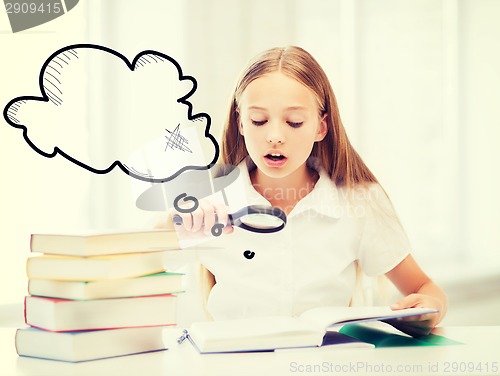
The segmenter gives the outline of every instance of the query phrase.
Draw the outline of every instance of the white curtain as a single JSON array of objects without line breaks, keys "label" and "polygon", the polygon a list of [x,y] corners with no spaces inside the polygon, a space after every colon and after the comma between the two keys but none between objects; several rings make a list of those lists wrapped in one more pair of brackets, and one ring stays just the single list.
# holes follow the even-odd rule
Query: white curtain
[{"label": "white curtain", "polygon": [[[241,1],[219,0],[206,1],[190,0],[178,2],[147,1],[138,6],[117,1],[106,2],[113,20],[108,32],[109,43],[127,51],[139,52],[139,46],[159,48],[176,56],[187,74],[195,76],[200,87],[192,99],[196,111],[206,111],[212,116],[214,133],[218,134],[224,118],[228,99],[238,74],[251,56],[269,47],[296,44],[308,49],[318,60],[329,76],[338,99],[344,123],[353,143],[389,193],[412,241],[416,257],[440,274],[444,263],[467,267],[474,264],[482,274],[489,266],[494,273],[500,262],[497,252],[500,242],[496,229],[500,228],[500,201],[495,193],[499,180],[495,172],[499,158],[500,115],[496,108],[500,100],[500,45],[496,42],[500,36],[500,3],[495,1],[423,0],[406,1],[390,0],[315,0]],[[148,6],[157,10],[154,14],[142,9]]]}]

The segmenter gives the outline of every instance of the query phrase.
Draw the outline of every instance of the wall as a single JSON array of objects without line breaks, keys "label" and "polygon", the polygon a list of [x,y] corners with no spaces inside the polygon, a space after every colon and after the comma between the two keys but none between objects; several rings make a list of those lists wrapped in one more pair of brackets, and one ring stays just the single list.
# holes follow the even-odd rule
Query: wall
[{"label": "wall", "polygon": [[[196,112],[210,112],[215,135],[219,132],[234,82],[246,61],[256,53],[271,46],[297,44],[309,50],[325,69],[336,92],[345,126],[355,146],[389,193],[412,241],[416,257],[435,279],[444,283],[481,274],[498,274],[500,260],[499,255],[500,201],[496,193],[499,179],[496,173],[499,158],[500,116],[496,108],[500,100],[500,47],[497,42],[500,36],[500,2],[484,0],[413,0],[357,0],[233,1],[227,0],[147,1],[139,2],[111,0],[104,2],[92,0],[79,5],[65,16],[30,31],[14,34],[4,31],[0,36],[2,49],[1,104],[15,96],[37,90],[38,67],[49,54],[64,45],[86,41],[111,47],[130,57],[144,49],[154,49],[175,56],[186,73],[196,77],[199,87],[192,99]],[[20,138],[18,130],[5,126],[0,128],[2,147],[2,206],[3,261],[0,265],[0,283],[10,287],[0,292],[0,302],[19,302],[25,293],[24,263],[28,253],[30,232],[53,230],[60,231],[87,226],[96,228],[129,227],[150,223],[151,215],[135,208],[130,179],[119,172],[101,176],[91,175],[60,158],[46,159],[33,152]],[[89,132],[103,131],[92,128],[92,117],[104,115],[89,113]]]}]

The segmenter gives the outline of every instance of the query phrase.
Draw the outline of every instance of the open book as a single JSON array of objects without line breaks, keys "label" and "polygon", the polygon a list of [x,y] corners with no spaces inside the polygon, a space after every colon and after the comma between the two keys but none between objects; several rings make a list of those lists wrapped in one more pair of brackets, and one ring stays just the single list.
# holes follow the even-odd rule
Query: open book
[{"label": "open book", "polygon": [[[314,347],[321,346],[328,328],[354,323],[379,320],[383,321],[412,316],[416,316],[431,313],[437,313],[435,309],[419,308],[411,308],[393,311],[388,307],[320,307],[306,311],[298,317],[277,316],[219,321],[213,321],[193,323],[191,327],[180,340],[187,338],[197,349],[201,353],[235,352],[252,351],[266,351],[283,348],[306,347]],[[329,345],[335,344],[330,341]]]}]

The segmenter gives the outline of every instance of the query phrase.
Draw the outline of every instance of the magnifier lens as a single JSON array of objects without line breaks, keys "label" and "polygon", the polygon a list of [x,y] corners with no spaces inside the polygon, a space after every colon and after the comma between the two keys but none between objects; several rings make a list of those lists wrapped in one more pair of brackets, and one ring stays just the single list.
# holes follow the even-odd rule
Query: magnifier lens
[{"label": "magnifier lens", "polygon": [[265,229],[270,229],[277,228],[283,225],[283,220],[275,216],[266,214],[254,213],[245,215],[240,218],[241,222],[246,225],[254,228]]}]

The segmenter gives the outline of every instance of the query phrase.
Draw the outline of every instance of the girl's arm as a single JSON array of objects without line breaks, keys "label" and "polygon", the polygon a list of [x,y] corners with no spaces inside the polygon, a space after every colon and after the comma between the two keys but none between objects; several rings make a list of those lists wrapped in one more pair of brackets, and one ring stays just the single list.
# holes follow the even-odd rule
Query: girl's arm
[{"label": "girl's arm", "polygon": [[402,326],[407,325],[414,327],[418,327],[422,330],[422,334],[426,334],[440,322],[446,313],[448,304],[447,298],[445,294],[422,270],[410,254],[405,259],[390,271],[386,275],[394,284],[405,297],[390,307],[393,309],[400,309],[414,307],[436,308],[440,313],[434,314],[424,315],[405,322]]}]

